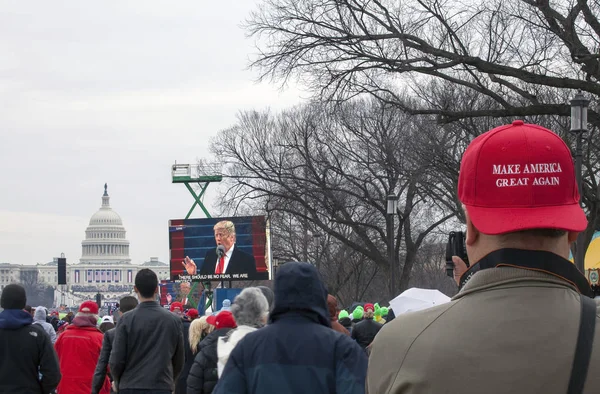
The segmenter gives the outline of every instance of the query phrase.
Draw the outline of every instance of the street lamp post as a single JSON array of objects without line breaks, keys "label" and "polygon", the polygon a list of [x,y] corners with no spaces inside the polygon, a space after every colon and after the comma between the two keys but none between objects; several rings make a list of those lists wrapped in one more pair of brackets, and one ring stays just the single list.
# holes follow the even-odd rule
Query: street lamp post
[{"label": "street lamp post", "polygon": [[[580,198],[580,204],[582,204],[583,196],[582,167],[582,142],[583,134],[587,132],[587,114],[589,102],[585,97],[580,90],[579,90],[574,98],[570,101],[571,109],[571,126],[570,131],[576,135],[575,165],[576,177]],[[584,241],[584,232],[581,232],[577,238],[576,247],[575,263],[577,268],[583,273],[585,272],[584,263],[585,252],[583,247]]]},{"label": "street lamp post", "polygon": [[388,245],[388,253],[390,268],[390,289],[392,298],[396,296],[396,281],[394,255],[394,216],[397,211],[397,203],[398,197],[394,194],[389,194],[387,197],[387,205]]}]

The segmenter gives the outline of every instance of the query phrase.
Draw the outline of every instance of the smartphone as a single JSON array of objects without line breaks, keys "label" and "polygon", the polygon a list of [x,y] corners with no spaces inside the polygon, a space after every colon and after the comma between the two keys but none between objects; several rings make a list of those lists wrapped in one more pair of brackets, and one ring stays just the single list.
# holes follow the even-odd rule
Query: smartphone
[{"label": "smartphone", "polygon": [[458,256],[466,263],[467,267],[470,267],[466,250],[466,245],[465,241],[466,235],[463,231],[454,231],[449,233],[448,241],[446,247],[446,272],[449,277],[454,277],[454,264],[452,260],[452,256]]}]

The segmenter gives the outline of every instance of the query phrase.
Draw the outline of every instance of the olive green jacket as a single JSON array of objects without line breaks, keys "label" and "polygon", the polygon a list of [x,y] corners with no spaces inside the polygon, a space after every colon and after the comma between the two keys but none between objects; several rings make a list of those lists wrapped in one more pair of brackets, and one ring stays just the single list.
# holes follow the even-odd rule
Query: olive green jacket
[{"label": "olive green jacket", "polygon": [[[542,272],[509,267],[501,267],[478,271],[458,294],[449,303],[421,311],[402,315],[383,327],[372,344],[367,381],[368,394],[398,393],[409,394],[482,394],[508,393],[515,394],[566,394],[579,329],[580,309],[579,293],[569,282]],[[597,312],[596,333],[584,393],[600,393],[600,324]]]}]

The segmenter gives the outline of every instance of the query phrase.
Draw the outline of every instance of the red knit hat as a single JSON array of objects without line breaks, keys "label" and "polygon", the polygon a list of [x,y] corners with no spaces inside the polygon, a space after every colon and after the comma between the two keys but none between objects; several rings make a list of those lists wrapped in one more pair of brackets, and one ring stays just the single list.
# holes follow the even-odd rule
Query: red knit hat
[{"label": "red knit hat", "polygon": [[214,325],[217,329],[224,328],[236,328],[237,325],[233,316],[231,312],[227,311],[221,311],[216,315],[212,315],[207,318],[207,323]]},{"label": "red knit hat", "polygon": [[86,313],[93,314],[97,315],[99,310],[97,303],[93,301],[86,301],[81,304],[79,309],[78,312],[82,313]]},{"label": "red knit hat", "polygon": [[179,309],[182,313],[183,311],[183,307],[182,303],[178,302],[173,302],[170,307],[170,311],[172,312],[176,309]]},{"label": "red knit hat", "polygon": [[364,306],[364,310],[366,313],[369,309],[372,312],[374,312],[375,309],[373,304],[369,303],[366,303]]}]

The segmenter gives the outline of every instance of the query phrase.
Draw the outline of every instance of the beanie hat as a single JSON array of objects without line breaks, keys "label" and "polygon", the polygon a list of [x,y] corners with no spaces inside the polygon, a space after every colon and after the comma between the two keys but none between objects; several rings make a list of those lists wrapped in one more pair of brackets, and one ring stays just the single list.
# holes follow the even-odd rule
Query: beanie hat
[{"label": "beanie hat", "polygon": [[353,319],[362,319],[364,313],[362,308],[356,307],[352,313]]},{"label": "beanie hat", "polygon": [[231,312],[227,311],[222,311],[216,315],[212,315],[208,317],[206,321],[217,329],[226,328],[236,328],[237,325],[233,316]]},{"label": "beanie hat", "polygon": [[349,313],[345,310],[341,310],[338,315],[338,319],[340,319],[349,317]]},{"label": "beanie hat", "polygon": [[83,313],[85,313],[97,315],[99,310],[97,303],[93,301],[85,301],[85,302],[81,304],[79,309],[78,312]]},{"label": "beanie hat", "polygon": [[173,312],[176,310],[174,309],[179,309],[180,312],[183,312],[183,306],[181,302],[173,302],[170,307],[170,311]]},{"label": "beanie hat", "polygon": [[224,311],[229,311],[231,306],[231,301],[229,299],[225,299],[222,303],[222,307],[221,310]]},{"label": "beanie hat", "polygon": [[388,315],[389,309],[387,307],[383,307],[381,308],[382,312],[382,316],[384,317]]},{"label": "beanie hat", "polygon": [[26,293],[25,289],[21,286],[17,284],[8,284],[4,289],[1,294],[0,305],[3,309],[24,309],[26,305]]},{"label": "beanie hat", "polygon": [[186,316],[192,319],[194,319],[198,318],[199,314],[198,310],[193,308],[192,308],[187,311]]},{"label": "beanie hat", "polygon": [[374,305],[370,303],[366,303],[364,306],[364,311],[367,312],[370,310],[370,311],[374,312],[375,310]]}]

